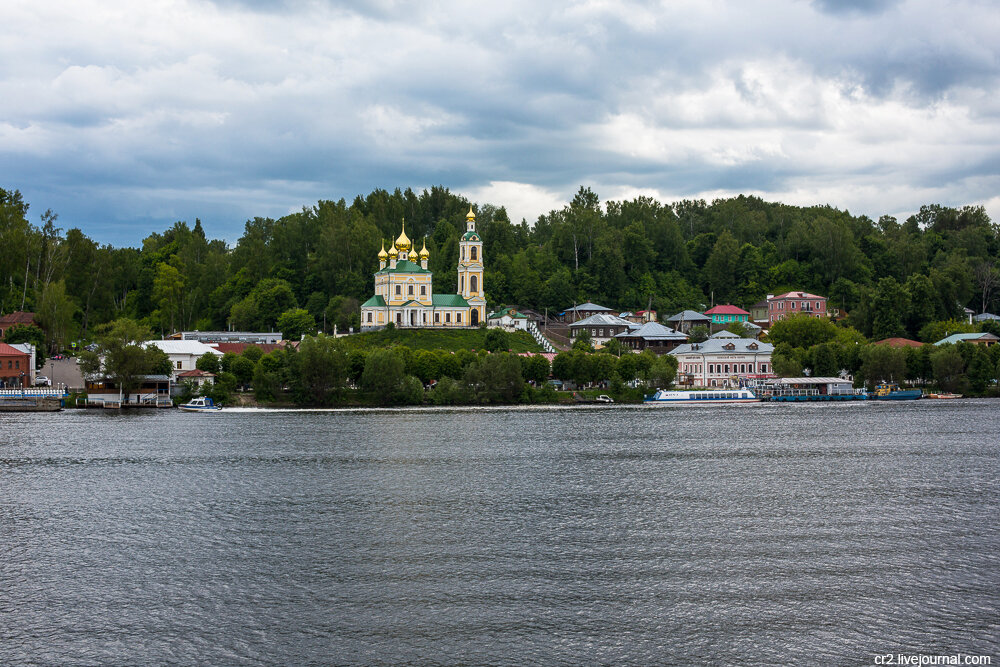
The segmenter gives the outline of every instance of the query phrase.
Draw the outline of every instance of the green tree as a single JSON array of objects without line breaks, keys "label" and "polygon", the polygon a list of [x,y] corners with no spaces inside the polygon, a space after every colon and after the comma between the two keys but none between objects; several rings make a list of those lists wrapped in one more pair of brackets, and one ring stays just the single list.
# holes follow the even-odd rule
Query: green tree
[{"label": "green tree", "polygon": [[393,349],[377,349],[371,351],[367,357],[364,371],[361,378],[361,386],[363,390],[373,395],[380,404],[391,404],[401,402],[404,394],[405,364],[404,359]]},{"label": "green tree", "polygon": [[304,404],[327,405],[333,402],[345,386],[349,369],[349,363],[346,353],[339,349],[334,338],[320,334],[316,336],[306,336],[302,341],[295,356],[295,397],[297,402]]},{"label": "green tree", "polygon": [[784,343],[793,347],[807,348],[833,340],[838,337],[838,327],[827,319],[813,317],[809,315],[795,315],[775,322],[767,334],[770,342],[776,345]]},{"label": "green tree", "polygon": [[688,341],[691,343],[700,343],[706,341],[708,338],[710,333],[708,327],[703,325],[692,326],[688,335],[689,336]]},{"label": "green tree", "polygon": [[481,404],[514,403],[521,395],[525,387],[524,380],[522,376],[520,359],[515,355],[507,353],[498,353],[489,355],[471,364],[466,370],[465,381],[472,393],[474,401]]},{"label": "green tree", "polygon": [[510,347],[510,343],[508,333],[502,329],[494,328],[487,331],[484,341],[484,347],[487,351],[496,352],[507,351]]},{"label": "green tree", "polygon": [[671,355],[662,355],[657,358],[650,368],[648,375],[647,383],[649,387],[656,388],[669,389],[672,385],[676,376],[678,365],[677,358]]},{"label": "green tree", "polygon": [[207,352],[196,360],[196,368],[200,370],[218,375],[220,371],[220,366],[219,355],[212,352]]},{"label": "green tree", "polygon": [[905,330],[903,324],[904,318],[909,311],[908,296],[899,283],[893,277],[885,277],[880,279],[872,297],[871,304],[872,337],[875,341],[905,335]]},{"label": "green tree", "polygon": [[7,329],[3,339],[7,344],[16,344],[27,343],[34,346],[36,355],[36,368],[41,368],[45,361],[46,357],[45,333],[38,327],[32,324],[15,324]]},{"label": "green tree", "polygon": [[162,350],[154,346],[144,346],[143,343],[152,337],[151,331],[130,319],[122,318],[96,328],[98,353],[89,353],[81,357],[81,370],[85,373],[99,373],[118,384],[126,402],[141,384],[145,375],[170,373],[169,360]]},{"label": "green tree", "polygon": [[45,332],[50,351],[58,351],[63,349],[72,332],[74,325],[74,316],[78,310],[77,306],[66,293],[65,283],[61,280],[47,284],[42,291],[36,315],[40,324]]},{"label": "green tree", "polygon": [[887,345],[870,345],[863,351],[861,371],[870,390],[880,383],[887,382],[902,383],[907,376],[907,369],[905,352]]},{"label": "green tree", "polygon": [[237,384],[242,388],[248,386],[252,380],[255,368],[254,362],[250,359],[244,356],[240,355],[233,360],[229,368],[229,372],[235,376]]},{"label": "green tree", "polygon": [[551,367],[548,359],[540,354],[536,354],[522,359],[522,374],[525,380],[533,383],[537,386],[544,384],[549,378]]},{"label": "green tree", "polygon": [[161,262],[157,265],[156,273],[153,283],[153,298],[160,310],[163,317],[163,323],[168,325],[170,333],[176,331],[175,324],[179,324],[185,293],[185,280],[179,269],[165,262]]},{"label": "green tree", "polygon": [[953,392],[961,389],[964,378],[965,362],[961,355],[954,345],[944,345],[931,354],[931,362],[935,379],[941,388],[947,391]]},{"label": "green tree", "polygon": [[300,340],[304,334],[316,332],[316,324],[312,314],[307,310],[300,308],[294,308],[286,311],[279,316],[277,320],[277,327],[282,333],[284,340]]}]

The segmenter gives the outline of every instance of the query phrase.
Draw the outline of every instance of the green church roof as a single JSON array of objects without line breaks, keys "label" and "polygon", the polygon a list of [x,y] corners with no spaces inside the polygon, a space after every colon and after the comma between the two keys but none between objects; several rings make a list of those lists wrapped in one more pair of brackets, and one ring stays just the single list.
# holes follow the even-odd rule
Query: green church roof
[{"label": "green church roof", "polygon": [[432,297],[433,307],[468,307],[469,305],[467,301],[459,294],[433,294]]},{"label": "green church roof", "polygon": [[481,241],[481,239],[477,232],[473,231],[468,231],[463,235],[461,240],[466,241],[472,240],[473,241]]},{"label": "green church roof", "polygon": [[374,295],[361,305],[362,308],[371,307],[386,307],[386,303],[384,299],[381,295]]},{"label": "green church roof", "polygon": [[408,260],[402,260],[397,262],[395,268],[389,268],[389,264],[385,269],[382,269],[376,273],[415,273],[426,274],[431,273],[428,269],[423,269],[420,265]]}]

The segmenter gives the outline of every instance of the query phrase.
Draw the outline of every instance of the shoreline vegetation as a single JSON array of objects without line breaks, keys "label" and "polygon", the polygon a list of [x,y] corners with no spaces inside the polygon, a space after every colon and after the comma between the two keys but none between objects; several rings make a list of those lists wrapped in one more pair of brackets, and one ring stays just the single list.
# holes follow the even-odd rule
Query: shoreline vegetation
[{"label": "shoreline vegetation", "polygon": [[[560,396],[542,374],[541,364],[516,353],[538,351],[534,341],[511,338],[502,345],[437,337],[439,332],[421,331],[403,343],[398,332],[333,338],[327,335],[360,328],[360,304],[371,296],[379,249],[396,235],[405,217],[407,235],[426,243],[435,283],[447,292],[457,283],[456,257],[466,215],[472,206],[483,245],[483,285],[490,310],[510,305],[552,315],[589,300],[625,310],[655,310],[661,319],[688,308],[700,312],[715,304],[754,305],[770,293],[803,291],[826,295],[835,320],[777,322],[769,332],[774,373],[782,376],[851,374],[858,385],[886,381],[970,395],[996,395],[1000,374],[1000,346],[930,345],[954,333],[986,331],[1000,335],[997,320],[970,323],[966,311],[988,313],[1000,307],[1000,229],[981,206],[952,207],[929,203],[903,221],[886,214],[875,220],[829,206],[793,206],[749,196],[663,203],[648,197],[602,202],[594,191],[582,186],[569,204],[530,221],[510,221],[503,206],[473,203],[441,186],[422,191],[377,189],[352,201],[322,201],[281,218],[252,217],[235,245],[209,237],[201,221],[182,221],[144,238],[139,248],[98,244],[78,228],[60,228],[58,214],[48,209],[29,222],[29,205],[18,190],[0,189],[0,313],[32,312],[35,324],[10,327],[4,342],[33,342],[39,358],[96,343],[114,352],[115,364],[129,378],[164,367],[164,356],[137,353],[130,343],[183,330],[281,331],[285,340],[302,341],[299,350],[265,354],[256,347],[222,360],[213,393],[231,395],[250,390],[261,403],[279,401],[322,406],[354,401],[360,404],[484,404],[558,401]],[[593,352],[585,345],[557,357],[549,370],[553,378],[585,387],[598,384],[618,401],[628,401],[673,379],[668,362],[611,349]],[[898,349],[874,343],[900,337],[925,345]],[[467,329],[455,336],[486,334]]]}]

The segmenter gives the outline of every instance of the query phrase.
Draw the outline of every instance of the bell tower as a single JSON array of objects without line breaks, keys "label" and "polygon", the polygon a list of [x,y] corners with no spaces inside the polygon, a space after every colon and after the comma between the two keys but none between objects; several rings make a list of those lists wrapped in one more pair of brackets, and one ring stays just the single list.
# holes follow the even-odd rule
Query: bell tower
[{"label": "bell tower", "polygon": [[471,207],[466,218],[467,230],[461,238],[459,245],[460,253],[458,267],[458,293],[470,304],[470,324],[475,326],[484,321],[485,311],[485,303],[483,279],[484,266],[483,261],[483,245],[482,240],[475,227],[475,215]]}]

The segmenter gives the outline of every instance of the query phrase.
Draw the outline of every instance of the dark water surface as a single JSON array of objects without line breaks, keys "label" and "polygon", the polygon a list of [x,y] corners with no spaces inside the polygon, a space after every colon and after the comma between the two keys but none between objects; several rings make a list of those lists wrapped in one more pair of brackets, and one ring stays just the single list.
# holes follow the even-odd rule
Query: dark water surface
[{"label": "dark water surface", "polygon": [[315,412],[228,411],[211,416],[167,411],[112,415],[98,411],[0,415],[0,664],[638,664],[874,664],[874,655],[887,653],[984,654],[1000,661],[1000,402],[963,400],[868,404],[494,410]]}]

